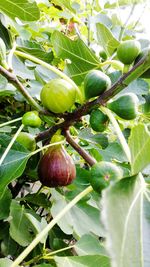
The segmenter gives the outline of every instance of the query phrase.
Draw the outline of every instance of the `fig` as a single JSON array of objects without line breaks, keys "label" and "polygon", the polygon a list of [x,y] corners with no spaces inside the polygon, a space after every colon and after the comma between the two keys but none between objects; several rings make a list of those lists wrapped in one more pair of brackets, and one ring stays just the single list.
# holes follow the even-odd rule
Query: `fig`
[{"label": "fig", "polygon": [[76,176],[76,170],[75,165],[71,157],[67,152],[62,145],[54,145],[48,149],[39,162],[38,171],[39,178],[41,182],[44,186],[51,187],[56,187],[69,185],[73,180]]},{"label": "fig", "polygon": [[107,128],[108,122],[108,116],[105,115],[101,110],[97,109],[98,110],[94,110],[91,112],[90,119],[90,124],[92,129],[97,132],[102,132]]},{"label": "fig", "polygon": [[118,180],[122,178],[123,174],[122,170],[119,167],[112,163],[110,162],[102,161],[93,165],[90,172],[90,176],[89,181],[94,190],[99,193],[111,183]]},{"label": "fig", "polygon": [[62,113],[67,111],[72,107],[75,102],[76,98],[76,89],[72,84],[67,81],[63,79],[57,78],[58,79],[54,79],[50,80],[47,84],[45,84],[41,91],[40,95],[41,101],[44,107],[52,112],[57,113]]},{"label": "fig", "polygon": [[104,92],[105,90],[109,89],[111,85],[111,81],[109,77],[106,74],[99,70],[92,70],[85,76],[84,83],[84,87],[85,97],[86,99],[90,99],[90,98],[98,96]]},{"label": "fig", "polygon": [[24,126],[36,127],[40,127],[41,125],[41,120],[39,116],[37,111],[30,111],[28,112],[27,112],[23,115],[22,120],[22,124],[26,125]]},{"label": "fig", "polygon": [[36,142],[34,137],[30,134],[26,132],[21,132],[18,136],[16,140],[16,141],[22,145],[27,149],[30,151],[34,151],[36,148]]},{"label": "fig", "polygon": [[139,101],[137,96],[133,93],[127,93],[119,97],[115,100],[107,104],[107,107],[114,112],[121,118],[122,118],[126,120],[130,120],[135,119],[138,114],[138,105]]},{"label": "fig", "polygon": [[139,42],[136,40],[127,40],[125,41],[124,41],[118,46],[117,51],[117,55],[119,60],[123,63],[128,65],[133,63],[136,58],[139,54],[141,50],[141,46]]}]

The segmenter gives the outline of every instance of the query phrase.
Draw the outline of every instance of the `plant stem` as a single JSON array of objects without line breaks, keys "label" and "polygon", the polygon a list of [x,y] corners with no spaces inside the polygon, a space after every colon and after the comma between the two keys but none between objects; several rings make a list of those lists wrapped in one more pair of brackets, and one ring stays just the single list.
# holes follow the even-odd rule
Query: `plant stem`
[{"label": "plant stem", "polygon": [[42,230],[30,244],[18,257],[13,263],[11,266],[12,267],[18,267],[18,266],[25,258],[35,247],[52,228],[55,224],[57,224],[60,219],[75,205],[78,201],[88,194],[93,190],[91,186],[89,186],[83,191],[79,194],[68,204],[66,206],[61,212],[57,214],[55,218]]},{"label": "plant stem", "polygon": [[1,165],[8,153],[12,146],[19,134],[22,130],[24,126],[22,123],[18,130],[13,137],[11,141],[4,152],[0,160],[0,167]]},{"label": "plant stem", "polygon": [[59,70],[55,67],[35,57],[26,53],[18,51],[15,51],[15,54],[19,56],[32,61],[52,71],[62,78],[64,79],[74,86],[76,90],[79,97],[79,99],[81,102],[82,104],[83,100],[83,97],[81,92],[76,84],[64,73]]},{"label": "plant stem", "polygon": [[84,149],[80,147],[81,146],[77,144],[74,140],[70,134],[69,130],[66,130],[65,133],[66,139],[69,144],[81,155],[90,166],[93,166],[96,162],[96,160],[87,153]]},{"label": "plant stem", "polygon": [[15,119],[1,124],[0,123],[0,128],[8,125],[16,122],[21,120],[23,118],[22,117]]},{"label": "plant stem", "polygon": [[102,111],[104,111],[104,112],[109,118],[115,130],[119,140],[125,153],[127,158],[129,162],[130,164],[131,162],[131,153],[129,147],[123,134],[122,133],[122,132],[115,118],[112,113],[109,109],[105,107],[101,107]]},{"label": "plant stem", "polygon": [[12,63],[13,55],[16,49],[16,42],[14,42],[13,46],[9,53],[8,58],[8,63],[9,71],[12,72],[13,70]]},{"label": "plant stem", "polygon": [[56,254],[67,250],[71,249],[75,247],[74,245],[67,247],[54,251],[51,252],[45,255],[47,256],[43,257],[44,258],[48,256],[48,257]]},{"label": "plant stem", "polygon": [[25,98],[29,103],[32,106],[37,110],[39,111],[42,110],[41,106],[35,101],[25,88],[15,75],[7,70],[1,66],[0,67],[0,72],[6,79],[7,77],[7,80],[15,86],[18,90]]}]

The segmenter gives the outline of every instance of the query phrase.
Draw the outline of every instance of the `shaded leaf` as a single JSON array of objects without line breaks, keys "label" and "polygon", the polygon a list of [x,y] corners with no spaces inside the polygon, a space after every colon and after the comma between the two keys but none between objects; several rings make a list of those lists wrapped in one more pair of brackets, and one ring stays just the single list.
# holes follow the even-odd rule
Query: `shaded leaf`
[{"label": "shaded leaf", "polygon": [[[10,215],[12,219],[11,218],[10,225],[10,234],[13,239],[22,246],[27,246],[32,241],[36,234],[37,234],[46,226],[46,222],[45,221],[41,221],[40,223],[40,217],[29,210],[27,210],[23,207],[25,206],[21,206],[16,202],[18,201],[13,200],[11,204],[10,211]],[[43,243],[43,240],[40,241]]]},{"label": "shaded leaf", "polygon": [[[4,189],[5,189],[8,184],[17,178],[20,177],[24,170],[26,166],[26,164],[30,156],[29,157],[30,154],[25,148],[16,142],[12,147],[5,159],[0,167],[0,198],[2,197]],[[5,150],[11,139],[10,137],[4,134],[0,134],[0,146],[1,144],[0,151],[0,155],[2,155]]]},{"label": "shaded leaf", "polygon": [[29,21],[34,21],[39,19],[40,15],[39,10],[37,6],[36,2],[30,1],[30,2],[26,0],[14,0],[12,1],[8,0],[2,1],[4,0],[0,0],[0,10],[10,17],[10,18],[15,19],[17,16],[20,20]]},{"label": "shaded leaf", "polygon": [[103,255],[107,256],[107,254],[104,248],[100,242],[95,236],[90,234],[85,234],[87,235],[83,235],[79,241],[74,245],[75,250],[79,256],[90,255]]},{"label": "shaded leaf", "polygon": [[52,0],[52,4],[53,2],[54,4],[65,8],[71,11],[72,12],[76,11],[72,8],[70,1],[71,0]]},{"label": "shaded leaf", "polygon": [[5,188],[4,192],[3,190],[3,193],[0,198],[0,220],[5,219],[8,217],[9,213],[10,205],[12,197],[10,190],[8,188]]},{"label": "shaded leaf", "polygon": [[131,152],[131,159],[132,173],[135,174],[139,172],[145,168],[150,162],[150,152],[149,154],[150,148],[150,134],[145,124],[138,124],[132,128],[131,133],[129,139],[129,145]]}]

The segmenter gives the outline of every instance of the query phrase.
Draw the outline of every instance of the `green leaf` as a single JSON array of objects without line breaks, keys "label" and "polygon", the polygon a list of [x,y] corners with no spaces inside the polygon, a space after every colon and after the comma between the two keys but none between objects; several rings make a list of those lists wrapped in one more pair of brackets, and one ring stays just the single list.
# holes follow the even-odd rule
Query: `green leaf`
[{"label": "green leaf", "polygon": [[39,19],[40,17],[40,13],[38,8],[36,2],[30,1],[30,2],[26,0],[14,0],[12,1],[8,0],[2,1],[4,0],[0,0],[0,10],[3,12],[12,19],[15,19],[17,16],[20,20],[27,21],[34,21]]},{"label": "green leaf", "polygon": [[115,50],[118,46],[119,45],[119,41],[115,38],[109,29],[104,25],[100,23],[98,23],[96,24],[97,32],[97,38],[99,43],[103,48],[104,46],[104,48],[109,55],[112,55]]},{"label": "green leaf", "polygon": [[100,242],[95,236],[90,234],[85,234],[87,235],[83,235],[79,241],[75,244],[74,248],[77,253],[79,256],[90,255],[102,255],[107,256],[107,254],[105,250],[103,245]]},{"label": "green leaf", "polygon": [[10,259],[6,258],[1,258],[0,261],[0,266],[3,267],[11,267],[12,263],[13,263]]},{"label": "green leaf", "polygon": [[[62,231],[67,234],[71,234],[74,232],[77,236],[81,237],[84,234],[91,232],[99,236],[103,235],[103,227],[99,220],[100,214],[100,213],[99,209],[88,204],[83,202],[76,205],[66,214],[66,216],[65,214],[61,220],[59,220],[58,224]],[[53,204],[51,210],[52,216],[54,217],[68,204],[68,200],[64,198],[64,195],[62,195],[55,190],[51,191],[52,196],[52,200]]]},{"label": "green leaf", "polygon": [[54,47],[55,53],[56,51],[57,56],[65,60],[65,59],[69,59],[70,61],[66,66],[66,73],[78,84],[80,84],[83,80],[88,71],[92,69],[97,68],[100,62],[99,61],[96,57],[95,55],[86,45],[81,39],[78,39],[74,41],[70,39],[61,33],[57,31],[54,31],[51,38],[52,43]]},{"label": "green leaf", "polygon": [[71,12],[75,12],[75,11],[72,7],[70,1],[71,0],[52,0],[52,4],[53,2],[54,4],[67,9],[71,11]]},{"label": "green leaf", "polygon": [[[11,204],[10,211],[10,217],[12,218],[10,222],[10,235],[16,242],[22,246],[27,246],[32,241],[36,234],[40,233],[42,230],[46,225],[46,224],[45,220],[44,220],[40,222],[40,218],[35,214],[29,210],[27,210],[23,207],[25,206],[21,206],[16,202],[18,201],[13,200]],[[43,240],[40,241],[43,243]]]},{"label": "green leaf", "polygon": [[104,256],[95,255],[93,256],[82,256],[64,257],[54,257],[55,261],[56,261],[57,267],[90,267],[99,267],[97,266],[104,267],[110,267],[110,263],[109,258]]},{"label": "green leaf", "polygon": [[[19,177],[20,177],[24,170],[26,166],[26,164],[29,158],[29,153],[24,147],[17,143],[15,143],[7,155],[0,168],[0,200],[3,195],[3,192],[7,185],[14,180]],[[2,154],[9,143],[11,139],[11,138],[6,135],[2,134],[0,134],[0,146],[1,144],[0,151],[0,155],[2,155]]]},{"label": "green leaf", "polygon": [[5,219],[8,217],[9,213],[10,205],[12,196],[10,190],[7,188],[6,187],[3,193],[0,198],[0,220]]},{"label": "green leaf", "polygon": [[144,193],[146,186],[143,178],[141,174],[140,175],[126,178],[121,180],[107,189],[103,191],[102,206],[102,218],[106,231],[106,247],[112,259],[112,266],[115,267],[146,267],[150,266],[150,259],[148,255],[148,251],[150,250],[150,242],[148,241],[150,234],[150,206],[147,199],[145,198]]},{"label": "green leaf", "polygon": [[132,174],[135,174],[143,170],[150,162],[150,152],[149,154],[150,148],[150,134],[145,124],[138,124],[132,128],[131,133],[129,139],[129,145],[131,152],[131,158]]},{"label": "green leaf", "polygon": [[31,41],[25,40],[26,41],[21,41],[21,42],[17,48],[19,50],[34,56],[48,63],[50,63],[53,59],[53,53],[52,51],[46,52],[39,43]]}]

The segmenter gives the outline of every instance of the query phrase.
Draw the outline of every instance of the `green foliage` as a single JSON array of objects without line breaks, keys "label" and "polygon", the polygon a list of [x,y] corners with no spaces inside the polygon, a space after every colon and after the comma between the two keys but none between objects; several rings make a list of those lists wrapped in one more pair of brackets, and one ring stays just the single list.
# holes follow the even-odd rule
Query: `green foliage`
[{"label": "green foliage", "polygon": [[[1,55],[0,78],[0,154],[0,203],[0,266],[5,267],[13,266],[60,267],[77,267],[81,266],[90,267],[149,267],[150,263],[149,257],[150,245],[149,239],[150,227],[150,199],[149,195],[150,167],[150,129],[149,120],[150,116],[149,100],[150,84],[149,75],[150,57],[148,27],[144,29],[142,18],[148,21],[147,16],[150,6],[149,1],[125,0],[113,1],[115,0],[91,1],[55,0],[20,0],[8,1],[0,0],[0,27]],[[41,185],[38,175],[38,171],[40,159],[49,147],[52,136],[56,133],[64,136],[62,141],[65,149],[76,166],[76,177],[70,185],[51,188]],[[26,257],[21,254],[28,246]],[[20,134],[16,136],[21,127],[24,127]],[[66,169],[66,165],[62,163],[62,168]],[[123,63],[132,65],[124,67]],[[54,169],[58,171],[58,164]],[[49,168],[49,163],[44,172]],[[20,262],[15,261],[20,257]]]}]

